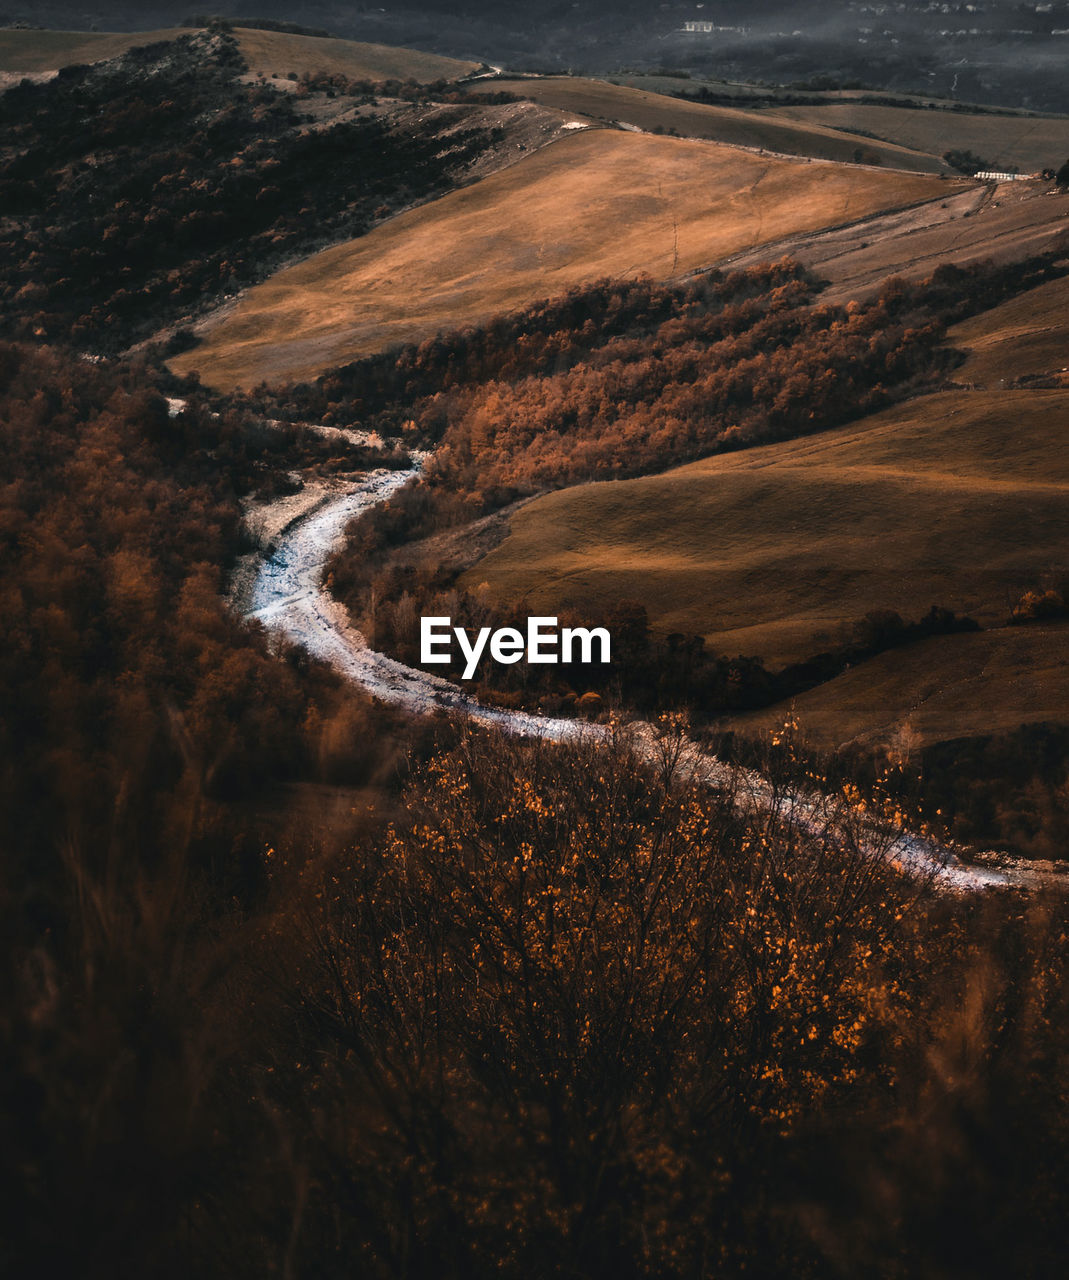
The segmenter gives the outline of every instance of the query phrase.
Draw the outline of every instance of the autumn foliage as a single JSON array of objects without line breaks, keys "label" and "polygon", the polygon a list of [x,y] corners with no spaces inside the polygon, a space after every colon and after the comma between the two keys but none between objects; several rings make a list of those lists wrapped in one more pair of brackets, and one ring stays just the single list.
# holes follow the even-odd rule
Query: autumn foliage
[{"label": "autumn foliage", "polygon": [[[115,890],[75,900],[64,933],[26,951],[5,994],[6,1090],[22,1109],[4,1149],[24,1173],[3,1242],[9,1257],[61,1263],[91,1277],[147,1268],[155,1275],[446,1277],[604,1276],[606,1269],[631,1277],[910,1275],[1000,1274],[1054,1275],[1064,1237],[1066,1002],[1059,966],[1066,942],[1065,904],[940,903],[884,860],[893,830],[857,810],[853,792],[804,812],[776,772],[759,800],[744,773],[698,782],[681,732],[670,725],[643,750],[622,730],[560,746],[462,734],[415,770],[398,809],[338,855],[312,857],[304,834],[267,847],[268,892],[257,908],[210,915],[167,874],[138,900]],[[58,1213],[74,1234],[47,1231]]]},{"label": "autumn foliage", "polygon": [[[757,776],[698,762],[682,723],[597,727],[560,746],[470,732],[441,719],[407,727],[297,651],[226,609],[227,575],[246,546],[241,499],[286,490],[294,465],[329,472],[368,464],[368,452],[273,420],[357,422],[441,448],[427,479],[357,528],[334,582],[352,598],[367,585],[362,558],[496,507],[519,494],[591,477],[630,474],[718,449],[822,428],[943,371],[935,344],[947,314],[1015,283],[997,271],[939,272],[918,291],[893,281],[868,308],[821,307],[804,272],[786,262],[670,287],[605,281],[484,326],[337,371],[316,384],[209,403],[141,361],[92,362],[57,349],[0,343],[0,1091],[0,1273],[22,1275],[433,1280],[702,1280],[724,1276],[1055,1276],[1064,1269],[1069,1175],[1069,997],[1063,978],[1069,921],[1064,899],[941,901],[893,860],[897,816],[864,808],[857,787],[822,778],[824,799],[798,803],[800,759],[787,739]],[[9,331],[114,347],[243,280],[314,234],[354,233],[375,210],[432,191],[448,170],[437,137],[392,140],[377,126],[303,139],[297,109],[264,86],[244,86],[224,32],[207,60],[189,50],[129,55],[121,93],[85,67],[5,95],[0,286]],[[620,604],[631,669],[660,668],[643,692],[649,706],[758,685],[769,673],[712,658],[684,636],[653,647],[641,614]],[[996,784],[1012,774],[1006,755],[1064,756],[1064,734],[992,743],[975,759]],[[397,580],[382,611],[397,633],[416,598]],[[454,159],[462,164],[486,139],[461,134]],[[319,205],[306,204],[306,163],[317,170]],[[359,161],[353,183],[333,162],[342,151]],[[871,627],[900,637],[911,625],[882,617]]]}]

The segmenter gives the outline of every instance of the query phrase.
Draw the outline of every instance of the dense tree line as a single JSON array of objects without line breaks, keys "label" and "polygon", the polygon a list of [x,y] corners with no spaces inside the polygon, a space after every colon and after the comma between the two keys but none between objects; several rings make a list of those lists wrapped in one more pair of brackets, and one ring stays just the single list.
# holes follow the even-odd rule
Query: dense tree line
[{"label": "dense tree line", "polygon": [[952,149],[943,153],[943,159],[953,168],[971,177],[980,170],[991,170],[993,166],[970,150],[964,149]]},{"label": "dense tree line", "polygon": [[1069,618],[1069,591],[1066,586],[1027,590],[1014,606],[1009,619],[1010,625],[1021,625]]},{"label": "dense tree line", "polygon": [[473,117],[471,126],[440,136],[471,108],[454,105],[445,119],[420,129],[392,129],[381,118],[367,118],[309,129],[300,99],[267,83],[242,84],[237,77],[246,69],[232,36],[192,36],[131,51],[120,59],[93,67],[70,67],[45,85],[25,82],[0,97],[0,203],[6,216],[0,232],[0,290],[6,335],[68,340],[93,350],[113,351],[270,273],[288,258],[367,231],[377,218],[448,187],[496,136]]},{"label": "dense tree line", "polygon": [[[1069,837],[1069,729],[1063,723],[1039,721],[1005,731],[917,746],[906,740],[875,748],[852,742],[831,753],[814,749],[796,735],[790,746],[797,782],[818,775],[837,785],[858,786],[866,795],[877,785],[907,811],[924,816],[938,836],[978,850],[1009,850],[1020,856],[1065,865]],[[712,730],[701,735],[706,748],[728,762],[746,767],[761,767],[771,750],[766,737],[735,730]]]},{"label": "dense tree line", "polygon": [[237,28],[272,31],[281,33],[323,38],[334,38],[333,33],[323,28],[305,26],[295,22],[253,17],[242,17],[238,19],[228,19],[214,15],[200,13],[184,18],[180,25],[184,27],[230,30]]},{"label": "dense tree line", "polygon": [[330,97],[342,95],[356,99],[363,104],[375,105],[380,98],[426,105],[431,102],[452,104],[501,105],[522,100],[514,94],[501,90],[472,88],[452,80],[442,79],[426,82],[394,77],[378,80],[348,76],[338,71],[287,72],[287,78],[296,82],[296,93],[299,100],[313,93],[323,93]]},{"label": "dense tree line", "polygon": [[930,381],[955,363],[955,356],[940,345],[946,323],[1063,268],[1048,260],[1032,270],[940,268],[930,280],[917,284],[888,280],[874,301],[842,307],[812,305],[805,280],[767,281],[764,295],[747,303],[690,307],[682,302],[674,316],[644,335],[607,341],[581,363],[555,376],[499,378],[466,392],[445,393],[412,414],[416,425],[442,442],[426,477],[429,486],[470,495],[483,509],[522,494],[584,480],[616,478],[662,468],[724,449],[791,437],[831,427],[871,411]]},{"label": "dense tree line", "polygon": [[361,422],[438,448],[420,486],[367,516],[355,531],[353,549],[361,556],[497,508],[521,496],[585,480],[627,477],[730,449],[822,430],[859,416],[946,375],[958,358],[941,344],[945,327],[1065,271],[1055,254],[1012,265],[942,266],[924,281],[888,280],[872,301],[843,308],[814,305],[814,285],[798,265],[787,260],[727,274],[711,272],[679,286],[603,280],[516,313],[333,371],[311,384],[253,394],[255,408],[285,417],[322,415],[327,422]]},{"label": "dense tree line", "polygon": [[263,413],[305,419],[313,415],[329,422],[399,428],[416,405],[438,393],[498,381],[512,382],[525,377],[551,377],[569,371],[616,338],[646,339],[655,327],[673,318],[703,316],[707,331],[722,337],[748,327],[768,300],[762,297],[781,284],[796,286],[801,297],[808,281],[796,263],[785,261],[730,273],[704,272],[683,283],[663,284],[647,278],[595,280],[530,304],[514,312],[491,317],[483,323],[443,333],[327,371],[313,382],[286,387],[261,386],[252,396],[251,405]]},{"label": "dense tree line", "polygon": [[[791,84],[766,94],[752,88],[742,98],[736,93],[719,91],[708,85],[673,91],[671,96],[686,101],[739,108],[798,106],[825,106],[835,101],[824,95],[829,91],[854,90],[850,102],[860,105],[892,107],[898,109],[941,111],[959,114],[1027,117],[1034,113],[1022,112],[1015,108],[956,101],[951,99],[914,99],[904,95],[890,95],[874,92],[860,81],[837,82],[828,77],[819,77],[808,82]],[[850,133],[865,133],[853,128]]]},{"label": "dense tree line", "polygon": [[1064,724],[1042,723],[1026,725],[1012,731],[941,743],[923,749],[917,762],[920,780],[916,801],[934,811],[938,806],[954,835],[963,842],[997,848],[1011,848],[1028,857],[1065,862],[1069,853],[1069,729]]},{"label": "dense tree line", "polygon": [[873,301],[844,308],[814,305],[814,286],[799,266],[787,260],[728,274],[710,273],[678,286],[602,281],[472,329],[444,335],[391,356],[360,361],[309,383],[272,394],[264,387],[251,400],[257,410],[286,416],[317,412],[328,422],[362,422],[438,448],[422,479],[357,520],[332,567],[335,589],[356,609],[386,553],[439,529],[471,520],[524,495],[585,480],[622,477],[659,469],[721,450],[827,429],[945,376],[958,357],[941,345],[946,326],[1065,270],[1054,255],[1012,265],[941,266],[925,281],[887,280]]}]

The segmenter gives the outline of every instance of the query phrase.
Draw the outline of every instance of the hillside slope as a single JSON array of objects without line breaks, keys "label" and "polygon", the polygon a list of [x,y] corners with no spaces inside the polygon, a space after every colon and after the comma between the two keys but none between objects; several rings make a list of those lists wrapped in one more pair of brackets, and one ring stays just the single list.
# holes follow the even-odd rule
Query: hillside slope
[{"label": "hillside slope", "polygon": [[[284,77],[290,73],[315,75],[322,73],[376,81],[395,79],[427,82],[443,79],[455,79],[477,69],[475,63],[408,49],[345,40],[314,37],[235,26],[234,33],[251,73]],[[198,28],[176,27],[151,31],[115,33],[13,29],[0,30],[0,73],[51,73],[71,64],[105,61],[142,46],[187,35]]]},{"label": "hillside slope", "polygon": [[971,614],[986,624],[1000,623],[1023,590],[1034,585],[1053,563],[1069,564],[1069,452],[1064,449],[1069,392],[948,393],[925,397],[819,436],[710,458],[663,474],[616,483],[584,485],[545,496],[515,514],[510,536],[465,576],[465,586],[487,583],[493,595],[528,599],[532,609],[610,607],[624,598],[643,601],[657,630],[703,634],[716,651],[760,656],[774,664],[802,659],[840,639],[843,629],[872,609],[895,609],[905,617],[920,617],[933,603]]},{"label": "hillside slope", "polygon": [[128,50],[190,34],[190,28],[167,28],[145,32],[108,33],[27,29],[0,29],[0,73],[53,73],[64,66],[100,62],[119,56]]},{"label": "hillside slope", "polygon": [[[847,745],[919,749],[940,742],[1010,732],[1022,725],[1065,721],[1069,715],[1069,623],[1000,629],[970,634],[932,637],[907,648],[887,651],[792,700],[793,711],[808,740],[818,748],[833,751]],[[785,708],[780,707],[730,718],[731,728],[761,735],[782,725]]]},{"label": "hillside slope", "polygon": [[928,276],[942,262],[963,264],[978,260],[1011,263],[1069,245],[1069,193],[1041,180],[980,184],[970,180],[963,185],[946,183],[942,198],[905,214],[893,212],[831,232],[788,236],[756,251],[748,250],[732,257],[730,265],[743,267],[770,257],[789,255],[832,283],[823,298],[838,303],[869,296],[892,274],[915,280]]},{"label": "hillside slope", "polygon": [[282,266],[334,243],[351,241],[391,214],[470,181],[476,173],[508,163],[520,149],[552,137],[562,119],[529,103],[490,103],[451,91],[398,85],[389,99],[325,81],[314,84],[249,75],[241,46],[233,34],[197,31],[90,66],[74,66],[43,84],[20,84],[0,96],[0,209],[0,331],[12,336],[70,340],[95,353],[113,353],[179,325]]},{"label": "hillside slope", "polygon": [[292,71],[299,73],[341,75],[357,80],[383,81],[391,79],[412,80],[423,83],[439,80],[455,80],[476,70],[476,63],[388,45],[297,35],[235,26],[234,33],[251,73],[283,76]]},{"label": "hillside slope", "polygon": [[1020,380],[1038,378],[1066,383],[1069,363],[1069,279],[1062,278],[1028,291],[994,309],[963,322],[950,330],[949,342],[967,350],[968,357],[955,376],[959,380],[993,388]]},{"label": "hillside slope", "polygon": [[1060,165],[1069,154],[1069,117],[1002,114],[966,111],[931,110],[847,101],[817,105],[775,107],[759,110],[754,114],[774,120],[847,131],[863,130],[879,138],[911,150],[941,157],[948,149],[971,151],[993,169],[1008,169],[1011,165],[1026,173]]},{"label": "hillside slope", "polygon": [[853,135],[815,120],[778,118],[773,114],[691,102],[605,81],[570,77],[494,81],[495,87],[530,98],[545,106],[573,112],[599,123],[621,123],[650,131],[667,132],[782,153],[845,162],[861,162],[928,173],[944,171],[947,167],[939,156],[890,142]]},{"label": "hillside slope", "polygon": [[600,276],[675,276],[794,232],[814,230],[937,196],[942,186],[931,177],[773,158],[715,144],[599,130],[561,139],[500,173],[391,220],[361,240],[338,246],[278,274],[243,296],[231,310],[207,325],[203,344],[172,362],[178,372],[196,369],[206,383],[222,387],[304,377],[397,342],[416,341]]}]

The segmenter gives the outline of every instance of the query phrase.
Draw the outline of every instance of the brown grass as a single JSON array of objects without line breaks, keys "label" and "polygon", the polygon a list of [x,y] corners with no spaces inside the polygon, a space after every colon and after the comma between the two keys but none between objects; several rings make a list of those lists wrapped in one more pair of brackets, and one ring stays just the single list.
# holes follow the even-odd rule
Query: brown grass
[{"label": "brown grass", "polygon": [[464,586],[486,583],[495,597],[524,600],[532,612],[609,607],[623,598],[643,601],[657,630],[704,634],[715,651],[761,656],[773,664],[799,659],[844,638],[850,624],[871,609],[890,608],[916,618],[934,603],[966,612],[989,624],[1004,620],[1013,601],[1054,566],[1069,567],[1069,450],[1064,449],[1069,392],[950,393],[928,396],[819,436],[709,459],[664,474],[625,482],[585,485],[545,496],[515,513],[510,536],[464,577]]},{"label": "brown grass", "polygon": [[1050,184],[1038,182],[1007,183],[994,189],[971,182],[946,181],[944,200],[928,202],[920,208],[879,216],[866,223],[818,236],[790,236],[757,252],[743,252],[733,261],[741,266],[772,256],[791,255],[833,283],[825,300],[840,302],[870,296],[890,274],[916,279],[929,275],[943,261],[962,263],[983,259],[1010,263],[1069,243],[1069,193],[1049,193]]},{"label": "brown grass", "polygon": [[996,170],[1015,165],[1023,172],[1038,171],[1047,166],[1057,168],[1069,154],[1069,117],[1034,117],[913,109],[902,107],[878,106],[845,101],[816,106],[788,106],[760,110],[755,113],[770,120],[842,130],[860,129],[915,152],[941,157],[948,149],[971,150]]},{"label": "brown grass", "polygon": [[100,33],[39,30],[0,30],[0,71],[36,73],[54,71],[64,66],[102,61],[118,56],[132,48],[191,34],[189,28],[170,28],[147,32],[119,33]]},{"label": "brown grass", "polygon": [[[335,39],[311,37],[236,27],[233,31],[253,74],[286,76],[289,72],[339,74],[354,79],[382,80],[393,78],[423,82],[456,78],[474,71],[478,64],[407,49]],[[192,34],[193,28],[169,28],[154,31],[130,33],[100,33],[24,30],[0,30],[0,71],[46,72],[71,64],[98,62],[118,56],[131,48]]]},{"label": "brown grass", "polygon": [[683,136],[710,139],[735,145],[851,163],[858,148],[885,166],[935,174],[946,167],[938,157],[896,144],[877,141],[843,133],[820,122],[777,118],[773,114],[687,102],[641,89],[594,80],[554,76],[544,79],[508,81],[495,85],[545,105],[604,123],[627,123],[648,131],[658,127],[674,130]]},{"label": "brown grass", "polygon": [[359,80],[411,79],[420,82],[459,78],[475,70],[478,64],[409,49],[337,39],[311,37],[235,27],[235,35],[253,74],[286,76],[289,72],[340,75]]},{"label": "brown grass", "polygon": [[962,381],[995,387],[1022,377],[1064,374],[1069,363],[1069,277],[1049,282],[1017,297],[988,312],[957,325],[950,332],[948,341],[969,351],[969,358],[954,376]]},{"label": "brown grass", "polygon": [[489,178],[390,220],[362,239],[331,248],[251,289],[231,311],[209,324],[204,344],[171,362],[180,373],[197,368],[206,384],[249,387],[261,380],[304,378],[357,356],[506,311],[598,276],[674,276],[795,231],[812,230],[939,194],[933,178],[764,157],[715,144],[598,130],[562,139]]},{"label": "brown grass", "polygon": [[[794,711],[809,740],[820,749],[830,750],[851,743],[913,750],[935,742],[1013,730],[1022,724],[1069,719],[1069,623],[1003,629],[974,634],[934,637],[906,649],[889,651],[852,669],[833,680],[794,699]],[[730,727],[761,734],[783,723],[783,708],[730,718]]]}]

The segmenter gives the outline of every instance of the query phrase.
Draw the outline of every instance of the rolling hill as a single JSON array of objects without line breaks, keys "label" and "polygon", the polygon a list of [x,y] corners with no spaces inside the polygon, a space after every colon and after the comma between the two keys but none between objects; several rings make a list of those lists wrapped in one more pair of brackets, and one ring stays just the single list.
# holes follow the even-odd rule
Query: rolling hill
[{"label": "rolling hill", "polygon": [[1003,170],[1015,165],[1023,173],[1060,166],[1069,154],[1069,117],[981,113],[888,106],[855,101],[844,101],[813,106],[788,106],[757,110],[754,114],[776,120],[847,131],[862,130],[876,137],[913,151],[940,157],[950,149],[973,151],[992,169]]},{"label": "rolling hill", "polygon": [[730,266],[743,266],[786,255],[794,258],[831,283],[823,298],[836,304],[871,295],[888,276],[898,275],[910,279],[924,279],[942,262],[965,263],[982,259],[1006,264],[1069,245],[1069,193],[1043,181],[1021,181],[981,185],[970,180],[965,186],[946,184],[943,198],[914,209],[885,213],[832,231],[795,235],[737,254],[728,261]]},{"label": "rolling hill", "polygon": [[773,665],[799,660],[842,639],[843,629],[872,609],[895,609],[905,617],[921,616],[933,603],[970,614],[989,626],[1005,619],[1013,602],[1057,563],[1069,567],[1069,455],[1064,447],[1069,394],[1063,391],[939,394],[908,402],[848,427],[803,439],[711,458],[659,475],[615,483],[585,485],[547,495],[525,506],[512,519],[510,537],[465,575],[465,586],[487,583],[493,595],[526,599],[534,609],[610,607],[621,599],[641,599],[658,631],[703,634],[716,651],[760,656]]},{"label": "rolling hill", "polygon": [[948,168],[939,156],[891,142],[858,136],[819,121],[776,116],[770,113],[688,102],[656,93],[600,80],[563,77],[494,81],[495,87],[527,97],[543,105],[574,113],[602,124],[623,124],[649,131],[656,130],[782,153],[845,162],[861,162],[934,174]]},{"label": "rolling hill", "polygon": [[[808,740],[819,749],[833,751],[847,745],[915,750],[937,743],[1013,731],[1022,725],[1065,720],[1069,714],[1069,666],[1066,662],[1069,624],[1063,623],[930,638],[908,648],[882,653],[792,700],[794,713]],[[783,707],[732,717],[725,724],[743,732],[762,734],[783,724]]]},{"label": "rolling hill", "polygon": [[599,276],[675,276],[785,236],[864,218],[881,210],[933,199],[946,187],[932,177],[769,157],[712,143],[600,130],[575,132],[489,178],[396,217],[359,240],[334,247],[272,277],[204,326],[204,343],[172,362],[177,372],[196,369],[207,384],[226,387],[308,377],[358,356],[475,321]]},{"label": "rolling hill", "polygon": [[[728,110],[727,121],[738,113],[749,118],[748,131],[793,125],[811,131],[811,144],[818,147],[828,131],[852,139],[851,145],[868,148],[885,163],[909,168],[926,158],[929,165],[942,165],[947,150],[971,151],[993,169],[1017,169],[1024,174],[1060,164],[1069,151],[1069,116],[990,107],[958,101],[869,90],[818,90],[646,74],[623,74],[601,82],[569,78],[525,82],[529,93],[570,98],[573,110],[584,110],[584,93],[592,114],[601,114],[629,120],[643,110],[648,123],[635,117],[632,122],[651,129],[659,123],[652,97],[666,98],[661,126],[689,133],[701,118],[694,110]],[[622,86],[637,93],[632,100],[610,86]],[[796,140],[804,146],[804,132]]]},{"label": "rolling hill", "polygon": [[283,76],[294,70],[298,73],[342,75],[357,80],[383,81],[388,79],[413,80],[422,83],[440,80],[454,80],[477,70],[478,63],[385,45],[298,35],[235,26],[234,33],[252,74]]},{"label": "rolling hill", "polygon": [[[1063,278],[1039,286],[951,328],[947,341],[967,353],[954,378],[975,389],[927,395],[818,436],[712,458],[660,475],[612,484],[586,485],[540,497],[512,514],[510,534],[461,578],[468,588],[486,583],[492,596],[518,598],[547,613],[567,603],[585,610],[627,598],[643,601],[656,630],[703,634],[716,651],[762,656],[773,666],[805,658],[849,638],[854,623],[869,610],[893,609],[917,619],[934,604],[971,614],[987,628],[980,633],[938,636],[880,654],[794,699],[794,710],[809,740],[825,750],[852,744],[924,748],[935,743],[1016,730],[1020,725],[1069,721],[1069,623],[1004,625],[1023,591],[1064,585],[1069,578],[1069,390],[1063,389],[1069,281]],[[729,718],[726,726],[760,733],[783,721],[783,706]]]},{"label": "rolling hill", "polygon": [[958,380],[995,388],[1002,384],[1011,385],[1017,380],[1039,378],[1064,381],[1069,363],[1069,280],[1065,278],[1049,282],[952,328],[948,337],[951,343],[968,351],[968,358],[955,376]]},{"label": "rolling hill", "polygon": [[[420,82],[457,78],[477,69],[476,63],[390,46],[299,35],[237,26],[233,30],[252,74],[285,77],[291,72],[338,74],[359,80],[411,79]],[[50,73],[70,64],[100,62],[117,56],[130,49],[191,34],[197,28],[176,27],[144,32],[102,33],[15,29],[0,30],[0,73]]]},{"label": "rolling hill", "polygon": [[145,32],[102,33],[79,31],[60,31],[33,29],[0,29],[0,73],[52,73],[65,66],[83,63],[94,63],[116,57],[130,49],[190,34],[189,28],[167,28]]}]

